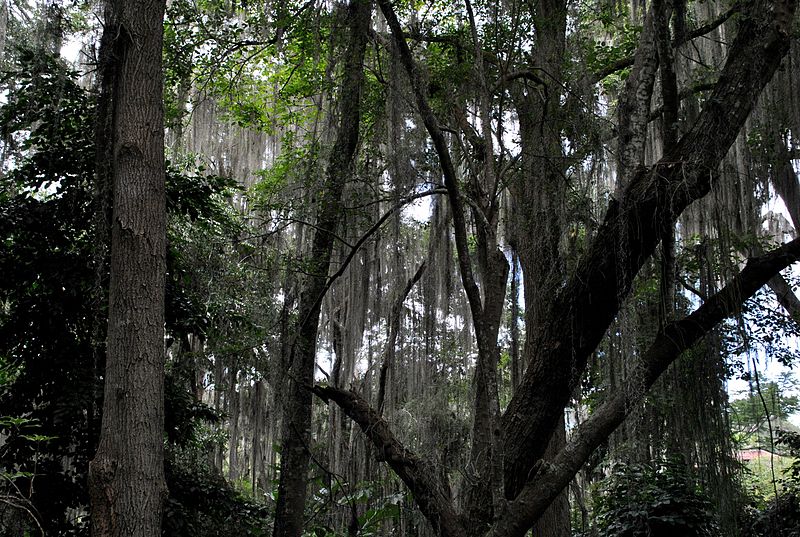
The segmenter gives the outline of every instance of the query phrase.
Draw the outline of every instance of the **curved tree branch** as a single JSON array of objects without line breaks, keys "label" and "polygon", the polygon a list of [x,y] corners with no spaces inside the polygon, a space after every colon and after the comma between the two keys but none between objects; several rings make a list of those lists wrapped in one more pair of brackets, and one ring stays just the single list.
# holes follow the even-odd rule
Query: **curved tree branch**
[{"label": "curved tree branch", "polygon": [[666,325],[657,335],[638,365],[639,372],[633,375],[642,379],[642,389],[617,391],[577,428],[572,439],[551,463],[539,464],[515,501],[510,503],[506,512],[502,514],[489,536],[522,536],[562,489],[566,487],[590,455],[622,422],[660,376],[682,353],[690,348],[722,320],[739,312],[746,301],[779,272],[800,259],[800,239],[796,239],[760,257],[749,259],[743,270],[694,312],[683,319]]},{"label": "curved tree branch", "polygon": [[658,245],[661,230],[674,222],[690,203],[704,196],[710,191],[717,167],[737,136],[761,92],[778,67],[789,46],[789,32],[795,9],[795,0],[753,0],[743,13],[738,32],[716,86],[695,123],[668,154],[653,167],[636,169],[619,202],[612,201],[594,240],[554,302],[534,344],[537,366],[529,368],[503,417],[504,463],[507,497],[512,500],[522,488],[536,461],[541,457],[556,422],[568,401],[572,386],[584,371],[588,358],[597,346],[629,293],[635,276]]},{"label": "curved tree branch", "polygon": [[412,55],[397,17],[389,0],[377,0],[384,15],[398,49],[401,62],[409,77],[419,111],[439,158],[453,216],[453,226],[460,273],[474,319],[479,322],[483,315],[483,308],[480,292],[473,272],[467,237],[467,225],[465,213],[458,186],[457,175],[446,140],[433,111],[423,91],[417,71],[417,67]]},{"label": "curved tree branch", "polygon": [[425,460],[407,448],[395,437],[386,421],[356,392],[330,386],[316,385],[310,390],[326,402],[332,401],[340,407],[346,415],[356,422],[375,447],[378,460],[385,461],[407,486],[412,493],[415,501],[424,515],[428,519],[437,535],[444,537],[462,537],[466,534],[460,518],[453,505],[449,484],[442,482],[437,478],[440,474],[431,462]]}]

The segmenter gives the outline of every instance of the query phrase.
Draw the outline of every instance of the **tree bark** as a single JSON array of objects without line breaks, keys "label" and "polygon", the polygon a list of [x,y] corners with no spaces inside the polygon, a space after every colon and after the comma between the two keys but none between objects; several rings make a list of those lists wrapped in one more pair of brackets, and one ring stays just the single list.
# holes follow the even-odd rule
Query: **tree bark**
[{"label": "tree bark", "polygon": [[341,88],[339,129],[327,169],[325,183],[318,195],[316,224],[311,253],[308,263],[308,274],[301,288],[298,322],[290,352],[292,372],[282,440],[279,488],[274,531],[274,537],[299,537],[302,533],[310,456],[312,403],[311,387],[314,379],[317,334],[322,296],[327,288],[328,274],[335,232],[341,218],[342,208],[341,196],[352,166],[359,138],[361,93],[363,84],[363,64],[372,8],[369,0],[353,0],[348,7],[350,35],[345,55],[344,79]]},{"label": "tree bark", "polygon": [[722,320],[739,312],[746,301],[751,297],[777,273],[800,259],[800,239],[796,239],[762,256],[750,259],[742,271],[689,316],[668,325],[659,331],[650,347],[643,352],[636,376],[642,380],[645,390],[637,391],[620,390],[599,407],[574,432],[571,440],[552,461],[537,464],[531,471],[531,477],[513,502],[509,502],[507,511],[500,516],[497,523],[486,537],[522,537],[531,523],[537,519],[578,472],[588,457],[622,422],[664,371],[671,364],[709,332]]},{"label": "tree bark", "polygon": [[650,168],[639,167],[619,201],[612,201],[598,233],[570,279],[558,295],[532,345],[525,346],[536,354],[528,360],[531,364],[503,417],[506,488],[507,497],[513,498],[532,475],[533,467],[543,454],[549,437],[569,398],[572,388],[584,371],[588,358],[597,346],[630,290],[635,276],[654,251],[663,230],[692,202],[706,195],[710,190],[717,167],[735,139],[764,87],[778,67],[788,48],[790,27],[795,7],[793,0],[775,3],[757,0],[745,7],[737,34],[716,87],[697,120],[672,151]]},{"label": "tree bark", "polygon": [[[564,113],[561,108],[566,30],[567,8],[564,0],[546,0],[536,4],[534,22],[537,33],[537,42],[531,63],[532,68],[540,68],[548,74],[543,87],[544,103],[538,92],[524,91],[516,84],[512,92],[520,120],[522,176],[510,185],[514,202],[514,247],[518,253],[523,275],[525,306],[526,348],[523,354],[524,367],[531,367],[525,360],[535,355],[526,347],[536,341],[536,333],[544,324],[543,316],[547,313],[565,277],[563,256],[560,250],[567,192],[568,187],[564,179],[569,162],[563,158],[562,138]],[[539,537],[564,537],[570,534],[569,500],[567,493],[562,493],[533,527],[533,535]],[[549,460],[563,447],[565,440],[565,426],[563,412],[556,431],[549,440],[541,439],[549,445],[543,457]]]},{"label": "tree bark", "polygon": [[494,517],[495,490],[499,488],[501,470],[497,453],[499,410],[497,371],[499,352],[497,341],[506,290],[508,264],[503,253],[497,246],[497,220],[499,212],[496,204],[497,180],[494,168],[489,98],[480,52],[481,48],[477,34],[471,4],[467,2],[476,50],[476,68],[483,106],[480,114],[485,136],[475,145],[483,147],[484,163],[482,174],[483,183],[475,176],[472,185],[476,194],[471,205],[477,229],[477,264],[483,279],[483,290],[478,285],[468,244],[468,223],[458,179],[447,141],[437,118],[428,101],[417,67],[391,3],[387,0],[379,0],[378,4],[392,33],[400,61],[409,77],[417,106],[439,159],[452,215],[452,223],[460,277],[469,305],[478,348],[478,354],[474,376],[475,398],[470,456],[472,470],[464,501],[470,518],[469,535],[480,534]]},{"label": "tree bark", "polygon": [[[784,141],[780,138],[778,151],[779,161],[772,170],[771,182],[776,192],[783,200],[786,206],[793,226],[795,230],[795,237],[800,229],[800,186]],[[796,323],[800,323],[800,301],[787,281],[781,275],[777,275],[768,283],[774,293],[778,302]],[[776,132],[775,136],[779,138]]]},{"label": "tree bark", "polygon": [[163,425],[164,309],[166,229],[162,52],[164,1],[117,1],[107,2],[105,32],[113,39],[113,52],[116,70],[100,70],[113,86],[113,214],[111,232],[111,259],[104,403],[99,447],[90,467],[89,485],[92,507],[92,531],[95,536],[154,537],[160,535],[163,503],[166,493],[163,463]]},{"label": "tree bark", "polygon": [[[640,165],[638,146],[631,149],[629,177],[618,201],[612,200],[602,225],[574,273],[542,313],[525,350],[529,366],[502,420],[502,443],[507,503],[503,512],[493,514],[494,523],[486,535],[510,537],[523,535],[562,491],[595,448],[618,426],[635,403],[634,394],[618,393],[584,422],[571,442],[550,463],[541,460],[574,387],[585,370],[588,357],[593,352],[631,290],[635,276],[652,255],[661,237],[688,205],[709,193],[717,168],[788,49],[789,33],[795,8],[794,0],[771,1],[755,0],[744,6],[739,28],[719,80],[696,122],[656,165],[649,168]],[[416,503],[440,535],[476,534],[472,521],[483,519],[466,512],[462,518],[454,509],[448,485],[395,439],[386,423],[356,394],[331,387],[317,387],[314,392],[325,399],[334,400],[362,429],[414,495]],[[738,277],[685,320],[664,325],[651,348],[643,354],[642,374],[649,388],[667,366],[723,318],[736,312],[743,302],[780,269],[799,259],[800,243],[796,241],[749,263]],[[389,0],[378,0],[399,49],[400,59],[410,76],[419,110],[439,157],[453,213],[456,244],[462,280],[470,304],[480,347],[484,306],[473,274],[465,235],[465,220],[454,167],[445,139],[417,78],[415,64]]]},{"label": "tree bark", "polygon": [[[578,426],[569,443],[549,462],[540,462],[532,469],[531,476],[515,499],[508,503],[485,535],[489,537],[522,537],[567,486],[591,454],[625,418],[667,368],[722,320],[737,313],[748,299],[777,273],[800,259],[800,239],[796,239],[758,258],[751,258],[741,272],[694,312],[683,319],[669,324],[659,331],[650,347],[643,353],[639,367],[645,390],[617,392]],[[455,511],[447,482],[443,483],[431,464],[412,452],[396,439],[385,420],[356,393],[329,386],[315,386],[312,391],[325,401],[333,401],[359,426],[376,448],[379,459],[385,461],[413,492],[415,501],[438,535],[447,536],[469,534],[463,525],[467,519]]]}]

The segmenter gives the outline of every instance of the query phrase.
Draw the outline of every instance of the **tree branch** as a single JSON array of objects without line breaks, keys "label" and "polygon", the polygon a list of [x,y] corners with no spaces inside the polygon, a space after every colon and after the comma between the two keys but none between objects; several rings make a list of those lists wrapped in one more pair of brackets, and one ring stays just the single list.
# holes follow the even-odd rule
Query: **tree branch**
[{"label": "tree branch", "polygon": [[458,179],[446,140],[433,111],[429,104],[421,86],[416,64],[406,41],[400,24],[389,0],[377,0],[384,15],[398,49],[401,62],[409,77],[419,111],[438,155],[453,215],[453,227],[458,260],[461,277],[474,320],[480,320],[483,316],[483,307],[479,289],[474,276],[467,240],[467,226],[465,214],[458,186]]},{"label": "tree branch", "polygon": [[[738,3],[716,18],[688,33],[681,40],[673,40],[672,47],[675,48],[696,38],[708,34],[728,20],[731,16],[741,10],[742,5]],[[620,59],[609,65],[595,72],[588,75],[588,84],[594,84],[599,82],[610,75],[633,65],[635,56],[631,55]]]},{"label": "tree branch", "polygon": [[445,537],[462,537],[467,534],[454,507],[450,491],[449,485],[440,481],[437,477],[440,473],[432,463],[423,459],[408,449],[395,437],[386,421],[362,398],[356,392],[330,386],[316,385],[310,390],[326,402],[332,401],[338,405],[346,415],[358,424],[377,450],[378,460],[384,460],[403,481],[412,493],[415,501],[423,514],[431,523],[436,534]]},{"label": "tree branch", "polygon": [[688,205],[710,191],[717,167],[735,139],[764,87],[778,67],[789,46],[789,32],[795,8],[795,0],[772,1],[753,0],[743,14],[739,29],[718,82],[697,120],[672,151],[651,168],[638,168],[619,202],[612,201],[594,240],[554,302],[535,341],[536,367],[527,370],[518,390],[503,416],[504,462],[507,498],[513,499],[522,487],[534,464],[542,455],[553,427],[567,402],[572,388],[585,369],[587,359],[597,346],[629,293],[635,276],[658,244],[661,230],[675,221]]},{"label": "tree branch", "polygon": [[320,305],[325,295],[335,281],[345,273],[351,261],[370,237],[379,230],[389,217],[397,211],[401,209],[407,204],[417,199],[431,195],[438,194],[445,194],[447,189],[434,188],[429,190],[408,196],[400,201],[390,208],[351,246],[351,250],[342,262],[336,272],[328,278],[325,285],[321,291],[317,296],[317,306]]},{"label": "tree branch", "polygon": [[389,332],[383,361],[380,369],[377,405],[379,414],[383,414],[387,374],[394,361],[395,353],[395,346],[399,330],[401,316],[403,303],[414,286],[422,277],[426,268],[426,263],[424,260],[420,265],[415,274],[408,280],[404,289],[398,296],[392,308],[391,315],[389,322]]},{"label": "tree branch", "polygon": [[647,391],[659,377],[682,353],[690,348],[722,320],[739,312],[746,301],[779,272],[800,259],[800,239],[796,239],[760,257],[749,259],[744,269],[722,289],[691,314],[683,319],[669,324],[660,331],[638,365],[639,373],[633,376],[642,379],[642,389],[617,391],[578,427],[571,440],[552,462],[538,465],[516,500],[510,503],[488,535],[505,537],[522,536],[580,469],[591,454],[622,422],[628,414],[643,398]]}]

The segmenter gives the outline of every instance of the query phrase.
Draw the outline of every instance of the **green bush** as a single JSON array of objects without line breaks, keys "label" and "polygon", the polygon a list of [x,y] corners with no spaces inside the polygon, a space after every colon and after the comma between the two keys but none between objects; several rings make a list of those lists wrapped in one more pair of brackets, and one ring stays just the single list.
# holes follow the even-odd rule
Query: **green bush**
[{"label": "green bush", "polygon": [[795,458],[794,462],[784,471],[780,491],[777,497],[772,499],[764,509],[752,509],[752,521],[746,533],[747,537],[800,537],[800,434],[787,431],[779,431],[778,444],[786,448],[789,454]]},{"label": "green bush", "polygon": [[718,536],[719,532],[710,502],[686,471],[684,464],[676,460],[646,464],[629,464],[619,463],[614,466],[611,475],[602,485],[595,495],[594,504],[595,523],[600,537],[670,537],[678,535],[689,537],[707,537]]}]

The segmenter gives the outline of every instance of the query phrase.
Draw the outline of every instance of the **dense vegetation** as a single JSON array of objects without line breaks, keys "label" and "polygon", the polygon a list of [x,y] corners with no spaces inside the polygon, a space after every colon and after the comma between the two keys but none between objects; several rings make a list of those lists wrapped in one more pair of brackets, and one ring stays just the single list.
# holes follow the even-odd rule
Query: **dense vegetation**
[{"label": "dense vegetation", "polygon": [[[799,259],[800,183],[796,174],[800,125],[800,61],[794,3],[781,1],[611,3],[601,0],[522,2],[247,2],[174,0],[167,6],[163,29],[164,114],[166,202],[163,373],[164,423],[147,423],[162,437],[166,493],[160,532],[169,536],[264,535],[437,535],[656,536],[791,536],[800,532],[800,434],[791,422],[800,407],[792,374],[767,379],[763,369],[796,364],[800,309],[790,265]],[[100,442],[107,374],[115,184],[124,156],[113,143],[122,69],[115,62],[129,54],[123,2],[0,1],[0,145],[0,535],[103,535],[89,473]],[[730,402],[727,383],[739,379],[749,386],[744,397]]]}]

